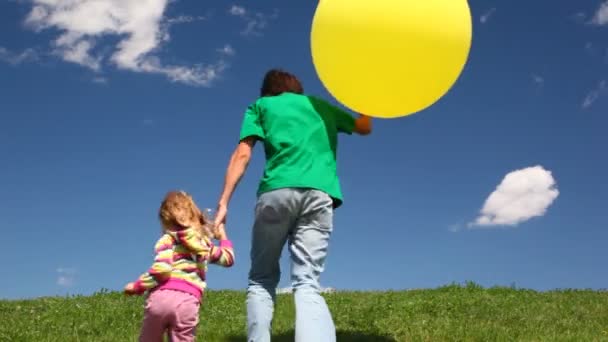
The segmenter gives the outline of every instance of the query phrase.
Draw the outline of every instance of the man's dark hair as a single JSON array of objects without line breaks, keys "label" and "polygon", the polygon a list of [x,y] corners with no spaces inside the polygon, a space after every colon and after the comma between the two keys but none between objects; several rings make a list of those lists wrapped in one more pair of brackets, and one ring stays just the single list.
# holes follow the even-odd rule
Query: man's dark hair
[{"label": "man's dark hair", "polygon": [[276,96],[285,92],[289,92],[299,94],[303,94],[303,88],[300,82],[296,76],[290,73],[280,69],[271,69],[266,74],[263,81],[261,89],[261,97],[270,96]]}]

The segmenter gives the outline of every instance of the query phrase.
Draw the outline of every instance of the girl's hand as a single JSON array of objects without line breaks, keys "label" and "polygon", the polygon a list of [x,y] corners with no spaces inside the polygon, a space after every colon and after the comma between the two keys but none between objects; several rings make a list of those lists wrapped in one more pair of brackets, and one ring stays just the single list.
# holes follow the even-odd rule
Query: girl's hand
[{"label": "girl's hand", "polygon": [[124,293],[127,295],[138,295],[144,292],[139,288],[135,282],[131,282],[126,285],[124,289]]}]

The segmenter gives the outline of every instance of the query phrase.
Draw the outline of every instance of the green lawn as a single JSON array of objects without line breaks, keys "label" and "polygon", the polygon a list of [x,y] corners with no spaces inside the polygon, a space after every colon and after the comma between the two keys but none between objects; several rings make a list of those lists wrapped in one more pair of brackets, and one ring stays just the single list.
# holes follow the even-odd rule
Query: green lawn
[{"label": "green lawn", "polygon": [[[452,285],[435,289],[388,292],[339,292],[325,295],[337,325],[339,341],[608,341],[608,291],[567,290],[546,292],[507,288],[482,288],[474,284]],[[103,291],[91,296],[58,297],[16,301],[0,301],[0,341],[14,342],[21,341],[35,342],[52,341],[136,341],[142,317],[143,297],[126,297],[119,293]],[[245,293],[236,291],[209,291],[202,309],[198,335],[198,341],[245,341]],[[294,304],[291,295],[280,295],[275,315],[274,341],[293,341]]]}]

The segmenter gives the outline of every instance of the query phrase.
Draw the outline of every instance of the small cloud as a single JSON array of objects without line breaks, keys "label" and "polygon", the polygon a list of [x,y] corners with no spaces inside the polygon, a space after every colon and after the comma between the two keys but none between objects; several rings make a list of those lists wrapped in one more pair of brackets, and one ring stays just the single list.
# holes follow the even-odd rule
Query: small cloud
[{"label": "small cloud", "polygon": [[602,26],[608,24],[608,0],[601,4],[593,16],[594,17],[590,20],[592,24]]},{"label": "small cloud", "polygon": [[241,32],[242,35],[247,36],[261,36],[263,31],[267,26],[269,21],[278,18],[278,10],[275,10],[272,14],[268,14],[260,12],[252,13],[248,10],[241,6],[233,5],[229,10],[229,14],[242,18],[246,23],[246,27]]},{"label": "small cloud", "polygon": [[9,50],[3,47],[0,47],[0,61],[8,63],[15,66],[26,62],[34,61],[38,59],[38,55],[34,49],[28,48],[21,52],[17,53]]},{"label": "small cloud", "polygon": [[533,74],[532,77],[533,82],[538,85],[540,86],[544,85],[545,80],[544,79],[543,77],[536,74]]},{"label": "small cloud", "polygon": [[586,42],[584,46],[584,49],[587,54],[592,57],[598,57],[599,51],[599,47],[595,44],[591,42]]},{"label": "small cloud", "polygon": [[167,19],[167,23],[171,25],[175,24],[190,23],[192,22],[206,20],[206,17],[202,16],[191,16],[181,15],[176,17]]},{"label": "small cloud", "polygon": [[293,293],[293,289],[290,287],[287,287],[283,288],[277,288],[276,291],[277,294],[289,294]]},{"label": "small cloud", "polygon": [[551,172],[546,170],[541,166],[535,166],[509,172],[504,178],[493,193],[487,198],[478,218],[473,222],[469,223],[469,228],[476,227],[507,226],[515,226],[532,218],[542,216],[546,213],[547,208],[551,205],[558,196],[559,192],[556,188],[556,184]]},{"label": "small cloud", "polygon": [[231,15],[243,17],[245,16],[247,12],[245,8],[241,6],[235,5],[233,5],[229,10],[229,12]]},{"label": "small cloud", "polygon": [[588,93],[584,99],[582,105],[580,106],[584,109],[587,109],[591,107],[604,92],[605,94],[606,88],[606,82],[607,81],[604,80],[600,81],[597,87],[588,92]]},{"label": "small cloud", "polygon": [[496,8],[492,8],[486,12],[482,15],[480,17],[480,22],[483,24],[487,23],[496,11]]},{"label": "small cloud", "polygon": [[146,119],[142,120],[142,125],[145,126],[151,126],[155,124],[155,120],[151,119]]},{"label": "small cloud", "polygon": [[448,226],[448,230],[453,233],[458,232],[462,230],[462,225],[460,224],[453,224]]},{"label": "small cloud", "polygon": [[58,275],[57,282],[56,280],[57,285],[61,286],[62,287],[70,287],[74,284],[75,280],[76,270],[72,268],[63,268],[59,267],[61,268],[57,268],[56,272]]},{"label": "small cloud", "polygon": [[92,78],[92,80],[93,82],[99,84],[107,84],[108,82],[107,78],[99,76]]},{"label": "small cloud", "polygon": [[190,67],[182,66],[172,66],[162,65],[159,59],[155,57],[149,57],[142,60],[138,68],[140,71],[165,75],[170,81],[177,82],[189,85],[200,86],[210,86],[212,81],[214,81],[219,78],[222,73],[229,65],[224,60],[220,60],[213,64],[204,66],[202,65],[195,65]]},{"label": "small cloud", "polygon": [[234,49],[230,44],[226,44],[225,46],[219,49],[217,49],[217,53],[218,52],[221,54],[228,56],[232,56],[235,54],[235,50]]},{"label": "small cloud", "polygon": [[545,78],[537,74],[532,74],[531,76],[533,85],[536,90],[539,91],[544,88],[545,82]]},{"label": "small cloud", "polygon": [[603,47],[599,44],[595,43],[587,42],[584,47],[585,52],[590,56],[594,58],[600,58],[604,63],[608,63],[608,48]]},{"label": "small cloud", "polygon": [[585,23],[587,15],[583,12],[576,12],[572,17],[577,23],[581,24]]}]

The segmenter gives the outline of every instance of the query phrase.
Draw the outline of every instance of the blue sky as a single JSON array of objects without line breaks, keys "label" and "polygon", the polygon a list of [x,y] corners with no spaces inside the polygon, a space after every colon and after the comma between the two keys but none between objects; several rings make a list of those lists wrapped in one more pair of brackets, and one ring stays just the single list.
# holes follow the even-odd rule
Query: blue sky
[{"label": "blue sky", "polygon": [[[251,2],[149,0],[146,7],[135,1],[106,1],[94,11],[86,4],[59,12],[56,6],[39,7],[44,1],[0,1],[0,194],[0,212],[6,270],[0,289],[2,299],[93,292],[103,288],[118,290],[149,267],[159,227],[155,214],[164,192],[178,187],[192,192],[201,207],[215,206],[230,153],[236,144],[244,110],[256,97],[265,70],[281,66],[299,75],[307,92],[333,100],[318,80],[310,56],[309,33],[316,2],[264,0]],[[525,6],[511,1],[470,0],[475,30],[470,58],[456,86],[430,109],[409,117],[375,121],[374,133],[369,137],[343,136],[340,141],[339,170],[346,202],[336,213],[335,228],[323,285],[340,289],[398,289],[432,287],[470,280],[486,286],[511,285],[542,290],[561,288],[605,288],[608,232],[608,162],[606,158],[608,93],[608,9],[600,0],[558,1],[528,1]],[[236,246],[237,262],[232,269],[211,268],[209,288],[245,288],[255,192],[263,165],[263,151],[258,145],[248,172],[231,202],[228,231]],[[289,262],[284,258],[282,286],[288,286]]]}]

